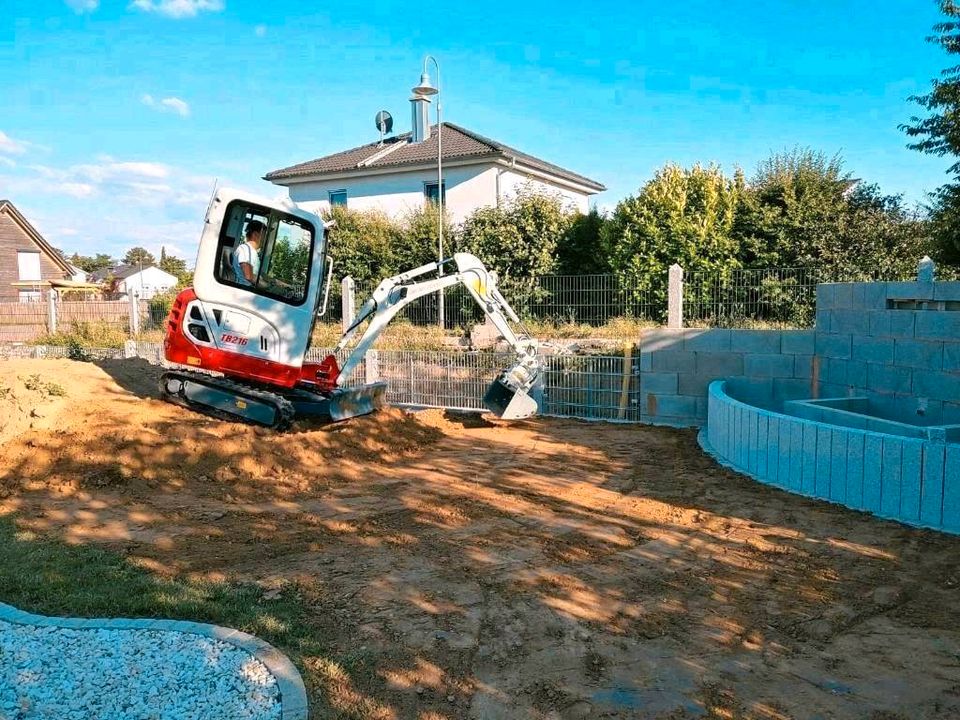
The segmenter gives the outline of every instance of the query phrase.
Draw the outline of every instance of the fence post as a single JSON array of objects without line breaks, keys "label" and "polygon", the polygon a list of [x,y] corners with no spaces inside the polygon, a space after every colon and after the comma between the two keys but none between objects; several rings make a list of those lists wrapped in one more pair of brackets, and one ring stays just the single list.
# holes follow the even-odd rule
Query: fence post
[{"label": "fence post", "polygon": [[379,370],[379,356],[377,350],[368,350],[365,357],[365,383],[370,384],[379,381],[380,377]]},{"label": "fence post", "polygon": [[57,308],[56,303],[55,290],[51,289],[48,295],[48,329],[50,334],[56,334],[57,330]]},{"label": "fence post", "polygon": [[344,333],[350,326],[356,313],[355,300],[355,283],[352,277],[346,275],[341,282],[341,289],[342,329]]},{"label": "fence post", "polygon": [[133,291],[128,295],[130,302],[130,334],[139,336],[140,332],[140,324],[139,301],[138,296]]},{"label": "fence post", "polygon": [[670,266],[668,274],[668,314],[667,327],[671,329],[679,329],[683,327],[683,268],[676,263]]}]

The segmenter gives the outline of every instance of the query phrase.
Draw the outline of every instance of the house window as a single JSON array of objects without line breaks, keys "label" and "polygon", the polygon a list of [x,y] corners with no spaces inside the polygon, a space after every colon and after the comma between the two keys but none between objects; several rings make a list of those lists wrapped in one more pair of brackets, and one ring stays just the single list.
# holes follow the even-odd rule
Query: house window
[{"label": "house window", "polygon": [[[424,195],[427,201],[435,203],[438,203],[438,185],[436,182],[430,183],[424,183]],[[446,204],[445,185],[445,180],[442,184],[442,200],[444,204]]]},{"label": "house window", "polygon": [[338,206],[347,207],[347,191],[345,190],[329,191],[329,202],[332,207]]},{"label": "house window", "polygon": [[18,301],[21,303],[25,303],[40,302],[42,299],[42,293],[38,290],[18,290]]},{"label": "house window", "polygon": [[31,251],[18,251],[17,255],[19,278],[20,281],[26,281],[41,280],[41,274],[40,253]]}]

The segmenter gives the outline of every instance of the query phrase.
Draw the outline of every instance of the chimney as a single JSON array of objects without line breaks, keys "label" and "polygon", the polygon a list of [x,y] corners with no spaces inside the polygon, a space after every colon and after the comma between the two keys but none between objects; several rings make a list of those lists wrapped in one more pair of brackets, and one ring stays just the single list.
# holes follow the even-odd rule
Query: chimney
[{"label": "chimney", "polygon": [[410,98],[412,113],[412,143],[420,143],[428,139],[430,134],[429,115],[429,109],[430,99],[422,95],[415,95]]}]

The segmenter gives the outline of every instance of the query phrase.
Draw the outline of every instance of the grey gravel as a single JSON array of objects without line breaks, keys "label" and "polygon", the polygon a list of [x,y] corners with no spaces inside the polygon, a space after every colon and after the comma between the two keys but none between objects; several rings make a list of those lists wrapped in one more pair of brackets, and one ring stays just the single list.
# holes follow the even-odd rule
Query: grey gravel
[{"label": "grey gravel", "polygon": [[161,630],[71,629],[14,624],[0,621],[0,720],[62,719],[67,720],[273,720],[282,717],[277,681],[260,661],[232,644],[192,634]]}]

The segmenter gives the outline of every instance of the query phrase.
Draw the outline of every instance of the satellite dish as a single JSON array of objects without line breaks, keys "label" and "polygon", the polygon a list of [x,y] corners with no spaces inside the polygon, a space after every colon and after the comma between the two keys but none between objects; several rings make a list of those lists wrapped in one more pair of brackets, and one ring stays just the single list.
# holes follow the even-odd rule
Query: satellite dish
[{"label": "satellite dish", "polygon": [[380,110],[375,117],[375,124],[381,135],[386,135],[392,133],[393,123],[393,119],[391,114],[384,110]]}]

